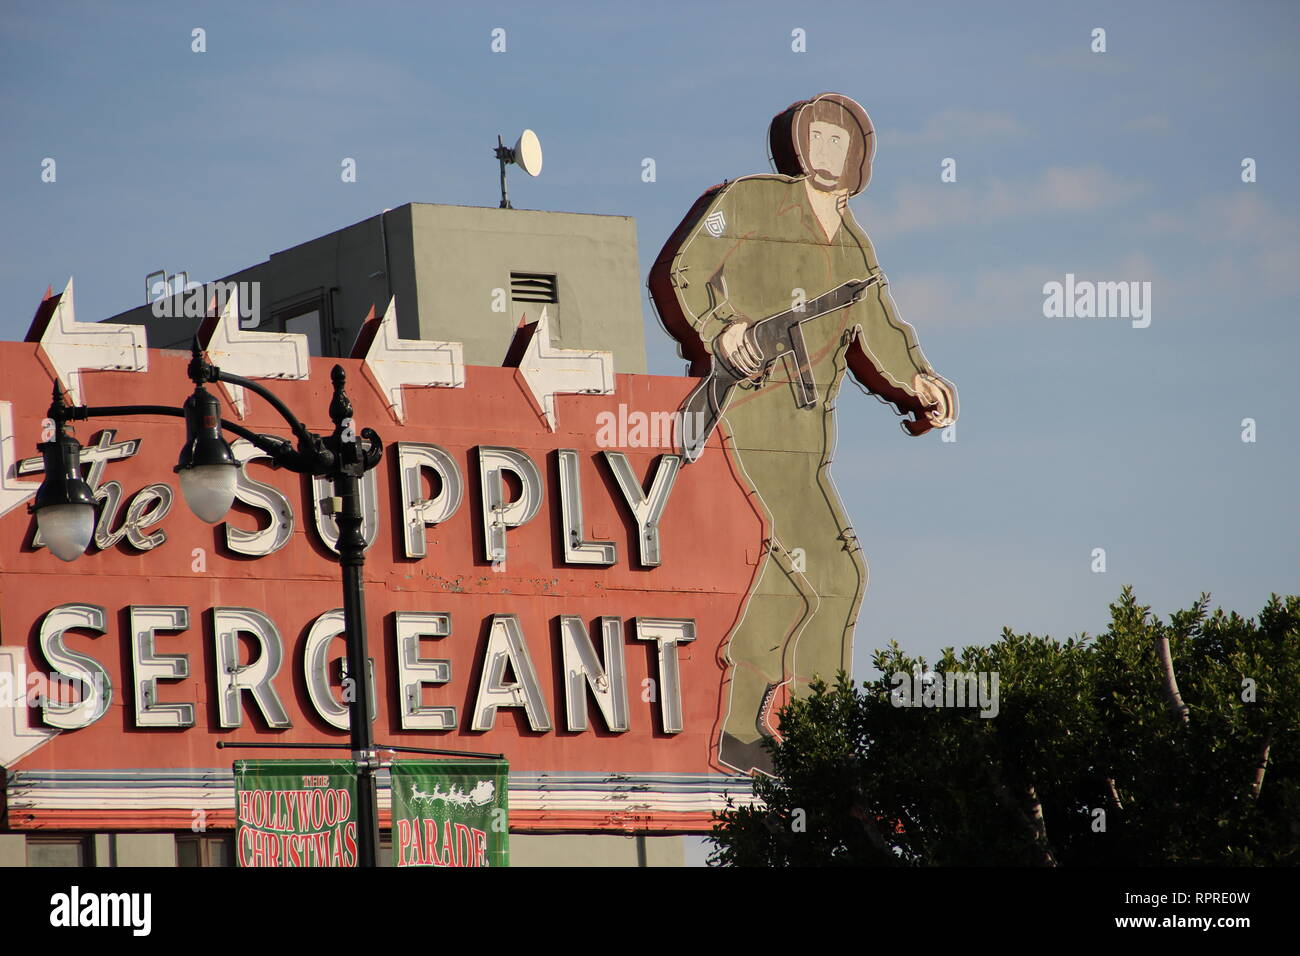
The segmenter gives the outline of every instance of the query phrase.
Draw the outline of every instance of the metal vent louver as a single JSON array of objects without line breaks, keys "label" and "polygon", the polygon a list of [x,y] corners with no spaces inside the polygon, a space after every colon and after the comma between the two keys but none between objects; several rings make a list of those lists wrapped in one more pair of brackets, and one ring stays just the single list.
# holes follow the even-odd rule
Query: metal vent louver
[{"label": "metal vent louver", "polygon": [[515,272],[511,272],[511,297],[514,302],[558,303],[556,275]]}]

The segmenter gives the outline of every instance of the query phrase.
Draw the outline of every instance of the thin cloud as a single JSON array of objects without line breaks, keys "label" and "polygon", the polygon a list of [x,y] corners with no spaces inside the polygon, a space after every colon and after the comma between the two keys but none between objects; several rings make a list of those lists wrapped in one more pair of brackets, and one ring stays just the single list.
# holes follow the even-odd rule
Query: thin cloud
[{"label": "thin cloud", "polygon": [[1073,271],[1078,279],[1098,281],[1150,281],[1157,296],[1169,286],[1164,275],[1150,258],[1140,251],[1133,251],[1101,266],[1083,262],[1076,268],[1039,264],[983,269],[968,278],[945,273],[898,273],[891,277],[890,288],[901,317],[919,330],[935,327],[985,327],[1019,321],[1043,321],[1043,285],[1048,282],[1063,280],[1065,271]]},{"label": "thin cloud", "polygon": [[1151,114],[1134,118],[1127,121],[1123,128],[1128,131],[1160,133],[1170,131],[1172,124],[1168,117],[1162,114]]},{"label": "thin cloud", "polygon": [[1142,230],[1151,234],[1193,238],[1210,249],[1207,259],[1198,260],[1197,272],[1214,276],[1217,285],[1229,284],[1240,289],[1254,289],[1267,295],[1287,295],[1300,292],[1300,271],[1295,267],[1300,260],[1300,224],[1264,201],[1245,183],[1236,191],[1204,198],[1185,212],[1157,211],[1147,218]]},{"label": "thin cloud", "polygon": [[1108,52],[1092,52],[1091,47],[1091,38],[1089,33],[1083,33],[1079,42],[1074,46],[1052,52],[1035,52],[1028,55],[1027,60],[1031,66],[1044,69],[1062,69],[1096,73],[1115,74],[1130,72],[1131,68],[1123,59]]},{"label": "thin cloud", "polygon": [[1028,183],[993,179],[984,184],[944,184],[937,182],[930,186],[908,185],[896,191],[892,202],[862,201],[867,214],[861,218],[867,229],[892,235],[949,229],[969,223],[986,224],[1061,214],[1077,214],[1097,211],[1128,201],[1143,190],[1142,184],[1119,179],[1104,169],[1096,166],[1052,166]]},{"label": "thin cloud", "polygon": [[892,145],[907,145],[964,141],[991,138],[1009,138],[1021,136],[1027,131],[1011,114],[952,108],[930,117],[921,128],[915,130],[885,131],[881,133],[882,142]]},{"label": "thin cloud", "polygon": [[955,277],[947,273],[891,274],[890,288],[901,318],[920,330],[943,326],[984,326],[1041,317],[1042,285],[1054,277],[1051,268],[1039,265],[987,269],[978,272],[971,278]]}]

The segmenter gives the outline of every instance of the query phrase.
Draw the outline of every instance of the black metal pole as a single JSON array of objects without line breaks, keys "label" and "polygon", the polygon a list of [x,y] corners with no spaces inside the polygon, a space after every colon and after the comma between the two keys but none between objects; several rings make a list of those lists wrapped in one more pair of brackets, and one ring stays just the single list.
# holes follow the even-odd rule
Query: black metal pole
[{"label": "black metal pole", "polygon": [[351,744],[335,743],[290,743],[234,742],[218,741],[216,745],[217,749],[246,748],[277,749],[330,749],[351,750]]},{"label": "black metal pole", "polygon": [[[377,752],[404,753],[413,753],[450,756],[465,758],[500,760],[504,759],[504,754],[455,750],[436,748],[411,747],[395,745],[375,744]],[[351,744],[274,742],[276,743],[218,741],[216,745],[217,749],[240,748],[290,749],[351,749]]]},{"label": "black metal pole", "polygon": [[504,760],[505,755],[501,753],[495,753],[477,752],[439,748],[430,748],[387,745],[377,744],[377,749],[382,752],[401,753],[412,753],[447,756],[470,759]]},{"label": "black metal pole", "polygon": [[371,725],[369,664],[363,583],[365,541],[363,536],[359,480],[354,476],[336,475],[334,479],[335,496],[341,499],[341,508],[336,517],[339,533],[338,548],[342,574],[348,669],[352,684],[349,718],[352,755],[357,764],[358,866],[376,867],[379,839],[377,793],[375,772],[377,761]]},{"label": "black metal pole", "polygon": [[[352,694],[349,703],[350,738],[357,774],[358,867],[377,867],[379,832],[376,775],[379,763],[371,728],[372,703],[363,578],[366,546],[361,499],[361,479],[367,470],[376,466],[382,455],[382,445],[374,431],[365,428],[358,434],[353,426],[353,407],[345,392],[346,372],[336,364],[331,372],[334,394],[328,411],[335,426],[333,435],[318,444],[333,456],[329,470],[334,492],[334,511],[338,532],[337,549],[341,565],[348,668]],[[370,447],[364,448],[358,438],[366,438]]]},{"label": "black metal pole", "polygon": [[498,137],[498,146],[495,151],[500,167],[500,185],[502,198],[498,208],[513,209],[508,197],[506,174],[506,167],[507,161],[514,161],[510,149],[504,146],[499,134]]}]

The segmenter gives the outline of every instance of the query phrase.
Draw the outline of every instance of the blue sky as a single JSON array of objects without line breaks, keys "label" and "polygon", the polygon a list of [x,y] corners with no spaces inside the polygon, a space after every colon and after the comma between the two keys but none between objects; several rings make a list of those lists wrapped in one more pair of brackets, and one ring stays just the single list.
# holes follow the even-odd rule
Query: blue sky
[{"label": "blue sky", "polygon": [[[963,410],[955,443],[904,437],[886,408],[846,386],[834,474],[864,541],[872,572],[858,643],[863,677],[867,651],[891,637],[918,651],[995,639],[1002,626],[1059,636],[1104,625],[1107,603],[1127,581],[1161,614],[1204,591],[1244,613],[1300,582],[1296,495],[1297,435],[1289,367],[1299,351],[1300,229],[1296,180],[1299,7],[1282,3],[1101,5],[1045,12],[1036,4],[812,5],[795,14],[777,4],[503,5],[468,12],[454,5],[60,5],[7,13],[0,35],[0,215],[0,336],[20,338],[43,289],[76,275],[79,318],[102,318],[138,304],[147,271],[187,268],[194,279],[218,277],[297,243],[409,201],[496,205],[495,137],[531,125],[543,134],[547,168],[537,181],[515,176],[514,201],[524,207],[635,216],[643,271],[696,196],[716,181],[766,169],[766,121],[789,102],[829,89],[850,93],[869,109],[880,139],[871,187],[853,203],[932,364],[958,386]],[[1042,317],[1042,286],[1069,273],[1099,281],[1152,281],[1152,323]],[[651,371],[679,375],[682,366],[646,304]],[[358,159],[358,182],[340,182],[343,156]],[[957,182],[940,183],[940,161],[957,159]],[[190,52],[192,28],[207,30],[207,53]],[[1255,158],[1259,181],[1241,183],[1240,161]],[[56,159],[58,182],[40,182],[40,161]],[[1093,547],[1107,549],[1107,573],[1091,572]],[[1239,440],[1244,417],[1257,419],[1257,442]],[[1089,51],[1096,26],[1106,28],[1107,52]],[[506,30],[506,53],[490,52],[493,28]],[[807,53],[791,52],[793,29],[807,31]],[[655,158],[656,182],[641,181],[643,158]]]},{"label": "blue sky", "polygon": [[[1300,353],[1300,194],[1296,179],[1300,7],[1293,3],[1034,3],[804,4],[337,4],[50,4],[5,11],[0,40],[0,336],[21,338],[44,288],[76,275],[79,319],[100,319],[139,303],[144,274],[161,267],[211,279],[405,201],[496,205],[495,137],[535,127],[547,151],[543,176],[511,180],[516,206],[635,216],[643,271],[697,195],[721,179],[768,171],[764,138],[769,117],[793,101],[835,89],[863,102],[880,133],[871,187],[852,203],[932,364],[960,389],[957,442],[906,438],[885,406],[845,386],[835,473],[872,568],[857,639],[858,677],[869,677],[869,651],[896,637],[912,653],[995,640],[1003,627],[1060,637],[1105,628],[1108,604],[1127,582],[1162,616],[1209,590],[1213,603],[1253,615],[1272,593],[1300,586],[1299,458],[1293,364]],[[1043,283],[1079,279],[1152,282],[1152,323],[1043,317]],[[678,375],[684,367],[645,304],[651,371]],[[357,159],[358,182],[340,182],[341,158]],[[42,158],[56,158],[57,183],[40,182]],[[190,52],[192,28],[207,30],[207,53]],[[939,182],[944,157],[957,160],[957,182]],[[1106,29],[1106,53],[1090,52],[1093,28]],[[491,30],[506,30],[506,53],[490,52]],[[1256,160],[1257,182],[1241,182],[1242,158]],[[1107,572],[1091,571],[1093,548],[1106,548]],[[1242,419],[1256,419],[1257,441],[1242,442]],[[643,158],[655,159],[656,182],[641,181]],[[791,51],[794,29],[806,30],[806,53]]]}]

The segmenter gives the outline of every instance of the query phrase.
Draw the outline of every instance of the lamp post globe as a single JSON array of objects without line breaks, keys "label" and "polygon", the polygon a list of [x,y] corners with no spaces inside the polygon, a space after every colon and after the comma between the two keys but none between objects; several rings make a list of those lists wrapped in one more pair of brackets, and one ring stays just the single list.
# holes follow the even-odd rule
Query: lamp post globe
[{"label": "lamp post globe", "polygon": [[221,521],[234,502],[238,466],[231,449],[221,433],[222,424],[219,399],[199,386],[186,401],[184,407],[187,437],[175,469],[179,476],[182,494],[191,510],[202,520],[209,523]]},{"label": "lamp post globe", "polygon": [[51,441],[37,445],[44,459],[46,476],[37,492],[33,505],[42,539],[52,553],[64,562],[71,562],[86,551],[94,532],[96,503],[93,493],[80,473],[80,443],[70,435],[59,434]]}]

